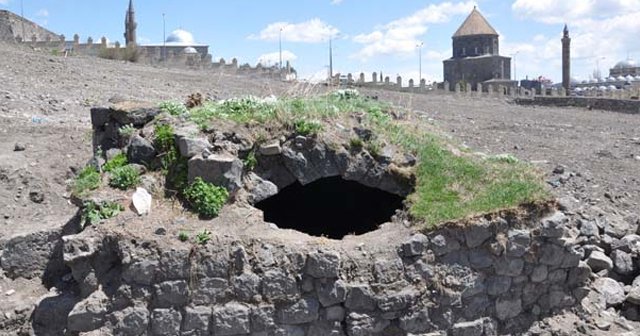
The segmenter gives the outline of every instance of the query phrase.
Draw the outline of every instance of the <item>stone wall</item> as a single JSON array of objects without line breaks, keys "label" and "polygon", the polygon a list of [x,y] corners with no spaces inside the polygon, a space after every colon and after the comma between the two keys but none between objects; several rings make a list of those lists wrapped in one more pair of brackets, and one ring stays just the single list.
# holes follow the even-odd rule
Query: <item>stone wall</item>
[{"label": "stone wall", "polygon": [[51,40],[59,40],[59,35],[44,28],[7,10],[0,10],[0,40],[7,42],[15,42],[20,40],[25,41],[31,41],[35,36],[35,39],[40,41]]},{"label": "stone wall", "polygon": [[[155,335],[402,335],[446,331],[451,335],[496,335],[500,332],[518,332],[539,318],[575,304],[587,293],[581,287],[592,271],[580,261],[581,255],[565,243],[562,237],[567,219],[562,213],[556,212],[543,218],[536,214],[524,219],[509,215],[478,219],[464,226],[436,230],[426,235],[416,233],[399,246],[388,246],[389,254],[377,255],[366,246],[296,249],[283,244],[273,245],[260,239],[238,240],[215,236],[215,244],[161,248],[150,242],[132,241],[113,235],[99,235],[88,231],[64,238],[64,259],[80,287],[75,304],[67,304],[66,326],[70,332],[87,332],[97,330],[97,334],[138,335],[142,334]],[[41,322],[36,310],[35,323]],[[60,293],[60,300],[69,299]]]},{"label": "stone wall", "polygon": [[640,100],[629,100],[608,98],[590,97],[553,97],[537,96],[532,99],[521,98],[516,100],[516,104],[525,105],[551,106],[556,107],[578,107],[611,111],[633,114],[640,114]]}]

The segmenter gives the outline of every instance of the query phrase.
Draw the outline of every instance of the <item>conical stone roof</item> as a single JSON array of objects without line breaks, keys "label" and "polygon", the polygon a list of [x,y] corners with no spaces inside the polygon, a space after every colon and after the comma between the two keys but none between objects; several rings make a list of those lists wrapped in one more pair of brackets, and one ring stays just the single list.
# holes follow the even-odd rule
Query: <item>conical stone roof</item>
[{"label": "conical stone roof", "polygon": [[457,37],[473,35],[498,35],[497,31],[493,28],[480,12],[474,7],[474,8],[470,14],[463,23],[458,29],[452,37]]}]

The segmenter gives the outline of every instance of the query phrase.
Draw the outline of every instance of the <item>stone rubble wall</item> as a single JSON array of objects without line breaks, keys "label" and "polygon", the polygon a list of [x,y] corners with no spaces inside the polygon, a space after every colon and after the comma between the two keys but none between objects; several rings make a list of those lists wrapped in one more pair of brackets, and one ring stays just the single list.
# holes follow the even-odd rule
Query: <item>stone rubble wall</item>
[{"label": "stone rubble wall", "polygon": [[[412,236],[399,246],[389,246],[389,253],[382,255],[367,250],[365,245],[350,251],[337,248],[312,248],[299,250],[259,241],[220,241],[203,246],[159,248],[150,243],[129,240],[114,236],[98,236],[90,231],[64,238],[64,259],[79,287],[75,305],[67,307],[66,326],[70,332],[95,332],[99,334],[142,335],[402,335],[447,332],[451,335],[495,335],[499,332],[520,330],[543,316],[574,305],[587,294],[583,286],[592,271],[580,259],[581,255],[565,243],[562,237],[568,219],[562,212],[556,212],[544,218],[521,219],[511,216],[477,220],[462,227],[450,227]],[[37,309],[34,323],[41,323]],[[69,298],[61,294],[61,301]]]},{"label": "stone rubble wall", "polygon": [[517,104],[524,105],[549,106],[554,107],[578,107],[609,111],[620,112],[630,114],[640,114],[640,100],[629,100],[609,98],[581,97],[559,97],[537,96],[532,99],[528,98],[520,98],[515,100]]}]

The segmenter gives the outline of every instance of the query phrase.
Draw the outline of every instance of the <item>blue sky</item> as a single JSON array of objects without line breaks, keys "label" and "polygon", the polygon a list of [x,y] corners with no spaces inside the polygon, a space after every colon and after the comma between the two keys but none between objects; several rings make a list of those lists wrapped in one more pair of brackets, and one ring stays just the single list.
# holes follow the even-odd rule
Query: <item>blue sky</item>
[{"label": "blue sky", "polygon": [[[501,36],[501,55],[516,55],[517,74],[519,78],[544,76],[556,81],[561,81],[560,44],[561,31],[565,22],[569,25],[573,42],[572,57],[574,78],[589,79],[598,66],[604,76],[615,63],[628,57],[640,59],[640,0],[478,0],[474,1],[360,0],[253,1],[247,0],[220,1],[188,0],[134,0],[138,24],[138,43],[160,43],[163,35],[162,14],[166,14],[166,34],[177,28],[191,31],[197,42],[211,44],[210,52],[215,59],[222,57],[228,60],[235,57],[242,63],[256,64],[260,59],[273,64],[278,59],[278,37],[281,27],[285,60],[289,58],[301,77],[325,76],[328,63],[328,37],[334,36],[334,72],[370,73],[376,71],[394,78],[399,74],[406,78],[418,78],[419,54],[416,45],[422,42],[422,77],[431,80],[442,80],[442,60],[451,56],[451,36],[476,4]],[[53,31],[68,36],[78,33],[83,41],[90,35],[96,40],[104,35],[112,41],[123,40],[123,23],[128,0],[23,0],[25,16]],[[20,13],[20,0],[0,0],[0,8]]]}]

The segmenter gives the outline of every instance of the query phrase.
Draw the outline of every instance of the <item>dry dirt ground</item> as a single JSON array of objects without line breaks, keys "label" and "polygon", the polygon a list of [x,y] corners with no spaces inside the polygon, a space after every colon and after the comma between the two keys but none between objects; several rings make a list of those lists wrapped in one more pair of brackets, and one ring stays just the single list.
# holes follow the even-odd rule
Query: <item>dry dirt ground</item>
[{"label": "dry dirt ground", "polygon": [[[78,209],[68,201],[67,180],[90,159],[91,149],[89,110],[90,106],[106,106],[111,99],[128,98],[158,101],[185,97],[195,91],[218,99],[249,94],[261,96],[305,93],[308,88],[264,79],[223,75],[218,73],[159,68],[83,57],[60,57],[37,51],[0,44],[0,175],[0,244],[11,236],[64,225]],[[453,95],[414,95],[372,90],[361,90],[366,94],[415,110],[422,114],[425,122],[432,123],[454,139],[472,150],[491,154],[510,153],[523,160],[531,161],[545,173],[552,189],[559,198],[568,196],[600,208],[605,212],[639,213],[640,187],[640,116],[601,111],[566,108],[521,107],[509,103],[506,99],[457,97]],[[7,281],[0,276],[0,312],[8,312],[7,305],[21,309],[17,303],[29,302],[29,292],[34,300],[43,293],[38,284]],[[15,289],[19,292],[6,295]]]}]

